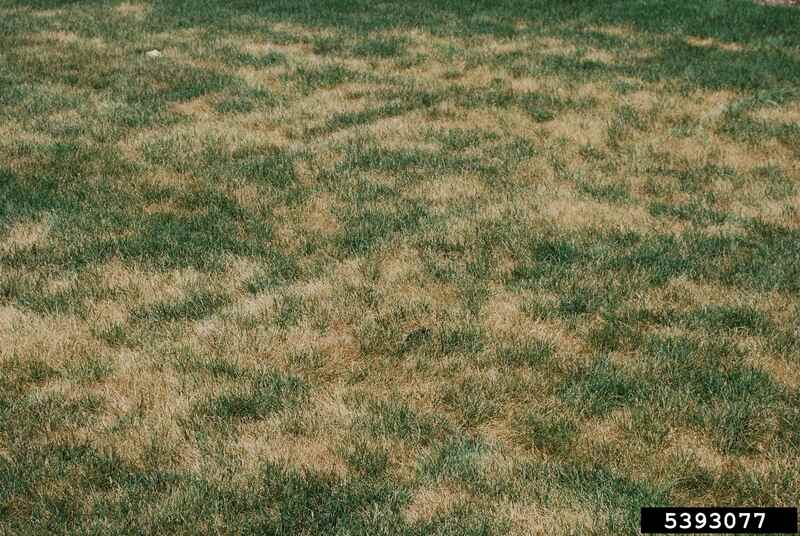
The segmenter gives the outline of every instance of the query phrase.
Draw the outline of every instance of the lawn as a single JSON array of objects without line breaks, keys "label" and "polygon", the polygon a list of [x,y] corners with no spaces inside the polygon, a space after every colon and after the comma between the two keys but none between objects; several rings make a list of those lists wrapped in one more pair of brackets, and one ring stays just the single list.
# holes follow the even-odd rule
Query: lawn
[{"label": "lawn", "polygon": [[797,505],[800,478],[800,9],[741,0],[411,0],[387,3],[358,0],[158,0],[134,3],[68,0],[0,0],[0,534],[636,534],[641,505]]}]

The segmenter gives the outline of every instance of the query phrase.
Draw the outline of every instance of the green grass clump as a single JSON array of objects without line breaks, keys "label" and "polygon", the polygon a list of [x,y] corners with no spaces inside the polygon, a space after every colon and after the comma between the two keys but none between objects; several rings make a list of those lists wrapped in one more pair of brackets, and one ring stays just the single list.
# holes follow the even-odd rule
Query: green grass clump
[{"label": "green grass clump", "polygon": [[196,410],[197,414],[203,417],[225,420],[235,419],[240,420],[263,419],[286,408],[290,408],[302,403],[306,397],[307,387],[300,378],[275,374],[260,374],[255,377],[243,391],[226,393],[214,397],[199,406]]}]

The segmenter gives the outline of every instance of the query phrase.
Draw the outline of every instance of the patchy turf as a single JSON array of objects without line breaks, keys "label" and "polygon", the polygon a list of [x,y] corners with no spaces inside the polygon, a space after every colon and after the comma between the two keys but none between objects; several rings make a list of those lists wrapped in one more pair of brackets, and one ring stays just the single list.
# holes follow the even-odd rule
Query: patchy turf
[{"label": "patchy turf", "polygon": [[634,534],[641,505],[792,505],[800,483],[800,11],[741,0],[568,2],[555,0],[338,2],[0,0],[0,533],[484,534]]}]

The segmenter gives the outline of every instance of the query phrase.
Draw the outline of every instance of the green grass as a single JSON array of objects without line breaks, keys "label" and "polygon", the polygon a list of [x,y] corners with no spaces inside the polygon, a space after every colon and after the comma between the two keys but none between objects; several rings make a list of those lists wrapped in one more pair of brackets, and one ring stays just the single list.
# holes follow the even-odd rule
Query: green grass
[{"label": "green grass", "polygon": [[263,419],[288,406],[290,407],[302,402],[305,392],[305,387],[301,380],[295,377],[284,377],[273,374],[256,376],[247,390],[241,393],[227,393],[212,398],[195,409],[198,417],[223,420],[238,419]]},{"label": "green grass", "polygon": [[636,534],[641,505],[794,505],[800,484],[800,330],[800,90],[800,10],[742,0],[672,1],[440,0],[382,4],[362,0],[261,2],[0,0],[0,516],[1,534]]}]

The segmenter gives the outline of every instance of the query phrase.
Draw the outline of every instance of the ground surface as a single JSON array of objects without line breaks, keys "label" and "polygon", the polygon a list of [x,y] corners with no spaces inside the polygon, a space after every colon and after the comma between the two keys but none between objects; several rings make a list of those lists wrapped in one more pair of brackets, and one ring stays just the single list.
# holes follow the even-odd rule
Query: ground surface
[{"label": "ground surface", "polygon": [[634,533],[642,504],[795,504],[800,490],[800,167],[800,10],[729,0],[405,2],[167,1],[140,3],[0,0],[0,532],[337,534]]}]

